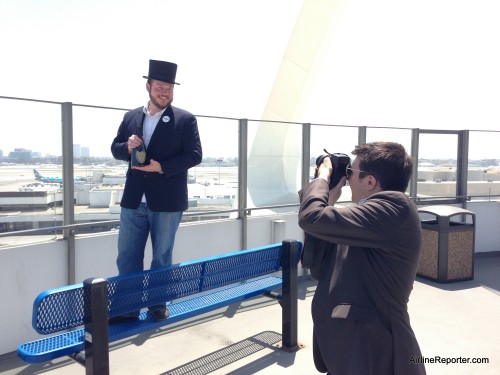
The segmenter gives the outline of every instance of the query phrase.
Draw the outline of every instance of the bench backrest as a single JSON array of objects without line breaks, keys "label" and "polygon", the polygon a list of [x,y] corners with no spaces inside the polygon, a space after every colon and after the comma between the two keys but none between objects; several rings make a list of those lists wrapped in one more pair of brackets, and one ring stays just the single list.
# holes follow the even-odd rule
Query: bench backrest
[{"label": "bench backrest", "polygon": [[[281,260],[283,247],[280,243],[263,247],[248,250],[244,250],[141,272],[112,277],[108,279],[108,308],[110,317],[118,315],[168,301],[188,296],[276,272],[281,269]],[[89,294],[84,291],[83,283],[42,292],[35,300],[33,310],[33,326],[36,331],[42,334],[48,334],[80,326],[89,321],[91,313],[83,307],[89,305],[85,299]]]}]

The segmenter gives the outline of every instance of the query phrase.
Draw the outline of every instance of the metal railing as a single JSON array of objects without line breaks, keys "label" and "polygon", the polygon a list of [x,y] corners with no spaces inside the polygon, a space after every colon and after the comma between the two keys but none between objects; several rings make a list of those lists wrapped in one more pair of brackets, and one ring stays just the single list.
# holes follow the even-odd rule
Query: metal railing
[{"label": "metal railing", "polygon": [[[467,194],[467,170],[469,150],[469,130],[452,131],[448,130],[434,130],[344,125],[303,123],[231,118],[227,117],[198,115],[196,117],[225,120],[238,121],[238,187],[237,209],[211,210],[185,213],[186,218],[212,215],[237,213],[237,219],[242,220],[242,240],[244,245],[246,241],[246,218],[254,211],[298,207],[297,203],[248,207],[247,201],[248,179],[248,129],[249,123],[266,123],[294,125],[302,126],[301,152],[302,156],[300,181],[303,187],[310,179],[311,143],[313,128],[324,127],[357,129],[357,143],[363,143],[367,140],[370,129],[380,129],[403,130],[411,132],[411,154],[416,161],[419,157],[419,139],[421,134],[449,134],[457,136],[456,194],[451,196],[418,197],[417,188],[418,163],[414,163],[414,170],[409,189],[409,196],[417,203],[461,204],[465,208],[466,203],[473,198],[498,198],[496,194],[474,196]],[[72,181],[74,176],[73,161],[73,108],[77,107],[124,111],[129,109],[122,108],[81,104],[5,96],[0,96],[1,99],[61,105],[63,181]],[[25,235],[62,230],[64,238],[69,239],[70,247],[77,228],[101,224],[117,224],[118,220],[101,221],[85,223],[75,223],[75,215],[73,202],[74,192],[74,184],[64,182],[63,187],[63,225],[4,233],[0,233],[0,237],[15,235]],[[482,130],[476,132],[491,132]]]}]

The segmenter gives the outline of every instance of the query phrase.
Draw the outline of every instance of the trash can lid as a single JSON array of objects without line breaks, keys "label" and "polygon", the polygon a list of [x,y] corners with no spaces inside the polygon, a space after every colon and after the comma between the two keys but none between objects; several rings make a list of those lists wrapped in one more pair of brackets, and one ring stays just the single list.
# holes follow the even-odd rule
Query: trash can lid
[{"label": "trash can lid", "polygon": [[443,217],[448,217],[459,214],[470,214],[474,215],[474,213],[470,211],[457,207],[453,206],[441,205],[433,205],[431,206],[425,206],[417,209],[419,213],[428,213]]}]

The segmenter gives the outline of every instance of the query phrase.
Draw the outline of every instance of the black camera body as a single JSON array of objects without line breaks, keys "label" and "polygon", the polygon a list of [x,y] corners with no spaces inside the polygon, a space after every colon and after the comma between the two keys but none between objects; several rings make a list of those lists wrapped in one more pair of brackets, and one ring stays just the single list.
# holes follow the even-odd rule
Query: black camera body
[{"label": "black camera body", "polygon": [[346,170],[347,166],[351,164],[351,160],[349,156],[345,154],[341,153],[329,153],[325,149],[326,155],[319,156],[316,160],[316,169],[314,178],[317,178],[318,170],[319,166],[323,163],[324,158],[329,157],[331,161],[333,169],[332,173],[330,178],[329,189],[333,189],[340,181],[342,177],[346,176]]}]

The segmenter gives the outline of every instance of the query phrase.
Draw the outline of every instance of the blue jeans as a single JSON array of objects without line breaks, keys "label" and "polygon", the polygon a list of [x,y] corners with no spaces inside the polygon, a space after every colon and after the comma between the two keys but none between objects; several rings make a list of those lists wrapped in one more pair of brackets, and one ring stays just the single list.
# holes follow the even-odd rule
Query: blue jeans
[{"label": "blue jeans", "polygon": [[[146,203],[141,203],[137,209],[133,209],[121,208],[118,247],[117,267],[120,275],[135,272],[139,272],[144,270],[144,257],[146,244],[149,234],[151,235],[152,249],[152,256],[151,269],[152,269],[172,264],[172,254],[176,232],[182,217],[182,212],[154,212],[149,209]],[[150,310],[166,309],[164,304],[159,306],[150,306]]]}]

